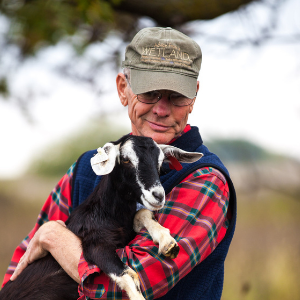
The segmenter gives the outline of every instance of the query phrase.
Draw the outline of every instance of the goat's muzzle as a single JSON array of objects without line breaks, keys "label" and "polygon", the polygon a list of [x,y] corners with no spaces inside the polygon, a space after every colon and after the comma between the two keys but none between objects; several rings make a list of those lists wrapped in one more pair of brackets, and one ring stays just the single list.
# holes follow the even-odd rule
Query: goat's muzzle
[{"label": "goat's muzzle", "polygon": [[165,202],[165,192],[162,186],[161,185],[157,185],[147,190],[143,190],[142,193],[141,199],[143,204],[147,209],[152,210],[152,211],[161,209],[164,206]]}]

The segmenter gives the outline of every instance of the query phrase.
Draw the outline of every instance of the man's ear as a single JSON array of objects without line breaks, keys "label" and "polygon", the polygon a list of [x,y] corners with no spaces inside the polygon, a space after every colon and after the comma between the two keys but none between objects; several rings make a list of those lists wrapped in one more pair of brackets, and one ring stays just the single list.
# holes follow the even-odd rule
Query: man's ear
[{"label": "man's ear", "polygon": [[121,102],[123,106],[127,106],[128,104],[128,100],[126,92],[126,88],[128,83],[127,82],[125,75],[122,73],[118,73],[117,77],[116,78],[116,84],[119,97]]},{"label": "man's ear", "polygon": [[175,157],[179,162],[184,163],[191,163],[195,162],[200,159],[203,155],[202,153],[196,152],[187,152],[176,147],[168,145],[159,145],[165,156],[164,162],[171,162],[170,157]]},{"label": "man's ear", "polygon": [[105,175],[110,173],[113,169],[115,167],[116,159],[119,154],[119,145],[115,145],[111,143],[106,143],[101,149],[101,147],[97,149],[98,153],[93,157],[90,160],[93,171],[98,175]]}]

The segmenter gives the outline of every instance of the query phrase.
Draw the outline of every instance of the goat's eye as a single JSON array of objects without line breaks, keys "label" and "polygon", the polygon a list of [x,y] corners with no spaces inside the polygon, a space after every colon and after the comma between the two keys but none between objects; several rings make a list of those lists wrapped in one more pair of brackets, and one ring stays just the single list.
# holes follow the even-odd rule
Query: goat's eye
[{"label": "goat's eye", "polygon": [[131,160],[123,158],[122,160],[122,164],[123,163],[127,164],[131,162],[129,161]]}]

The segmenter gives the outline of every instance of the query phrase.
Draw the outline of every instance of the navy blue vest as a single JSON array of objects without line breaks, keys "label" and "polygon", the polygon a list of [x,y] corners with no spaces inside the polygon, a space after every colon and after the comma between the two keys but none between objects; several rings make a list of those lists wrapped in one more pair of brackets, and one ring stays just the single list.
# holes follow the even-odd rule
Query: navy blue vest
[{"label": "navy blue vest", "polygon": [[[221,299],[224,277],[224,262],[234,233],[236,221],[236,196],[234,187],[227,170],[219,158],[208,150],[203,144],[199,131],[197,127],[191,127],[193,128],[176,140],[172,145],[190,152],[200,152],[205,155],[197,162],[190,164],[182,164],[184,168],[180,171],[172,170],[165,164],[165,174],[160,177],[163,186],[167,194],[178,184],[192,172],[199,168],[207,166],[216,168],[225,176],[229,186],[230,192],[230,198],[229,207],[231,210],[231,221],[225,237],[212,253],[174,286],[167,294],[159,299],[164,300],[180,300],[184,299],[189,300],[217,300]],[[77,162],[74,172],[72,186],[72,202],[74,208],[84,201],[89,195],[100,181],[101,177],[96,175],[93,171],[90,165],[90,159],[96,152],[96,150],[92,150],[83,154]]]}]

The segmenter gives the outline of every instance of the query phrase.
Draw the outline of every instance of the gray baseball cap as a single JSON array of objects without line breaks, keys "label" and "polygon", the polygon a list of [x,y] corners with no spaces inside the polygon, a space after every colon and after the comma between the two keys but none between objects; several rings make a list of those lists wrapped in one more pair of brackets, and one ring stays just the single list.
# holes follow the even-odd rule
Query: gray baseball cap
[{"label": "gray baseball cap", "polygon": [[131,76],[130,80],[132,91],[136,94],[143,93],[154,90],[170,90],[178,92],[191,99],[195,97],[197,88],[197,80],[201,66],[202,56],[201,50],[198,44],[188,36],[170,27],[165,28],[159,27],[149,27],[141,30],[136,34],[131,43],[127,46],[125,54],[125,59],[122,63],[122,68],[131,68]]}]

